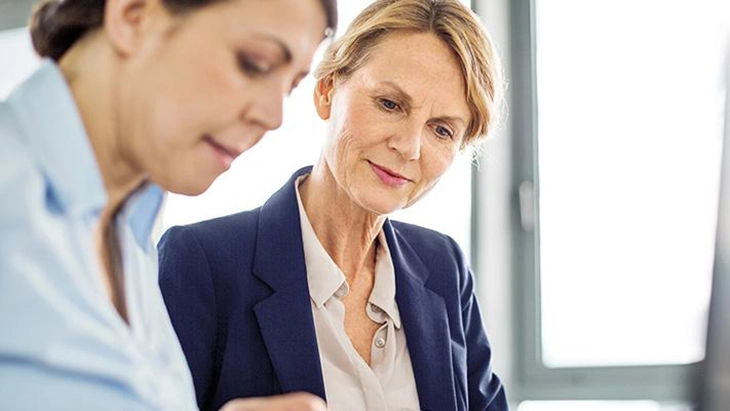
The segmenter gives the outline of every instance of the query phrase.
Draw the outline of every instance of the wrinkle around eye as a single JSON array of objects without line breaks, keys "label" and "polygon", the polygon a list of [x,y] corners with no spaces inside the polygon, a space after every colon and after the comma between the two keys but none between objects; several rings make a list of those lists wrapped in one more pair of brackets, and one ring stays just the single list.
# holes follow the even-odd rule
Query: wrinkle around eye
[{"label": "wrinkle around eye", "polygon": [[[434,130],[438,137],[443,139],[454,140],[456,134],[453,130],[446,126],[438,124],[437,124],[433,126]],[[444,132],[440,132],[440,131],[440,130]]]},{"label": "wrinkle around eye", "polygon": [[[403,111],[401,105],[393,100],[391,99],[381,97],[376,100],[378,100],[378,104],[381,108],[387,112],[394,113],[395,113]],[[388,107],[388,103],[392,104],[394,106],[392,107]]]}]

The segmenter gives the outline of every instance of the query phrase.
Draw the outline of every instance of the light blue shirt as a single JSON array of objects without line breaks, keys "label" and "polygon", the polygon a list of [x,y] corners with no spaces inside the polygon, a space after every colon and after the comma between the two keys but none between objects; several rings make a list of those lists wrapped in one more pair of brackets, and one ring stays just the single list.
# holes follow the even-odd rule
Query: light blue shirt
[{"label": "light blue shirt", "polygon": [[107,297],[93,239],[93,231],[107,199],[97,164],[70,91],[56,64],[47,61],[4,102],[0,102],[0,410],[196,410],[195,395],[191,376],[163,303],[157,280],[157,254],[150,233],[164,194],[159,187],[151,185],[138,189],[122,208],[115,222],[120,239],[129,325],[125,323]]}]

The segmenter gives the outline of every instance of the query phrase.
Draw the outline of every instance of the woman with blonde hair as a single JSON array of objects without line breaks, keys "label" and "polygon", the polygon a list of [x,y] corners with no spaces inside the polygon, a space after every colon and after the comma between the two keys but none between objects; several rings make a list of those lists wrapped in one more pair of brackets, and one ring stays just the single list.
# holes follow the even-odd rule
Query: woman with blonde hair
[{"label": "woman with blonde hair", "polygon": [[316,72],[315,106],[320,117],[328,124],[327,140],[318,163],[300,170],[259,209],[169,230],[160,243],[160,281],[165,301],[192,370],[201,409],[214,408],[230,397],[266,395],[302,390],[324,397],[331,410],[507,410],[503,386],[492,370],[492,352],[481,320],[471,271],[458,245],[450,237],[421,227],[389,220],[388,214],[416,203],[434,186],[459,153],[468,151],[494,128],[500,103],[500,66],[493,45],[475,15],[457,0],[377,0],[360,14],[342,37],[332,44]]}]

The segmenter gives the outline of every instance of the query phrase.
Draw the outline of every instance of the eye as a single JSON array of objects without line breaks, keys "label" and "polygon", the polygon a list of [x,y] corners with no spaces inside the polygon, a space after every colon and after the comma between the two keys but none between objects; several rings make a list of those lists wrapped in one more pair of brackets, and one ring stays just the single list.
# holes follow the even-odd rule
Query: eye
[{"label": "eye", "polygon": [[445,139],[452,139],[453,137],[453,132],[444,126],[439,125],[435,127],[435,130],[438,136]]},{"label": "eye", "polygon": [[401,108],[398,104],[391,100],[385,98],[381,98],[379,101],[380,105],[387,111],[397,111]]},{"label": "eye", "polygon": [[243,54],[239,54],[237,58],[239,67],[244,73],[250,77],[258,77],[263,76],[269,73],[271,69],[271,66],[258,61]]}]

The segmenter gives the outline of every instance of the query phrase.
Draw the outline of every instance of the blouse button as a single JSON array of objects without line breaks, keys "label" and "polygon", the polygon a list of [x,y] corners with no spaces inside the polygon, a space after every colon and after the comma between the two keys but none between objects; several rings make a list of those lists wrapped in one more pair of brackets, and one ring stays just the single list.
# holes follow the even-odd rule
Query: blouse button
[{"label": "blouse button", "polygon": [[386,343],[384,338],[380,337],[375,340],[375,346],[378,348],[383,348],[385,345]]}]

